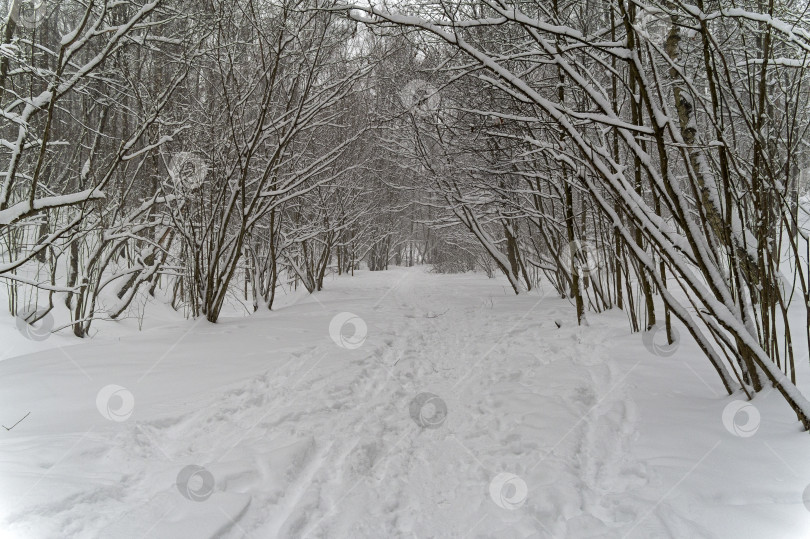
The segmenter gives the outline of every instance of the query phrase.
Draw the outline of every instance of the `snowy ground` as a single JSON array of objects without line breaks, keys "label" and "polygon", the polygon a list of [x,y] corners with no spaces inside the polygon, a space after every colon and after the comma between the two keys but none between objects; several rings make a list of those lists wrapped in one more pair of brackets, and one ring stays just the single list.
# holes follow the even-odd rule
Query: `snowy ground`
[{"label": "snowy ground", "polygon": [[84,342],[56,335],[40,346],[59,346],[26,355],[18,333],[4,332],[0,366],[0,423],[8,427],[30,412],[15,428],[0,430],[0,537],[77,537],[331,537],[638,537],[810,537],[810,513],[802,498],[810,479],[810,441],[776,393],[757,398],[749,408],[724,395],[714,372],[693,343],[684,340],[673,354],[630,333],[621,310],[590,318],[590,327],[577,328],[567,302],[538,293],[515,298],[500,280],[477,275],[441,276],[416,268],[334,279],[325,291],[281,309],[218,323],[174,321],[136,333]]}]

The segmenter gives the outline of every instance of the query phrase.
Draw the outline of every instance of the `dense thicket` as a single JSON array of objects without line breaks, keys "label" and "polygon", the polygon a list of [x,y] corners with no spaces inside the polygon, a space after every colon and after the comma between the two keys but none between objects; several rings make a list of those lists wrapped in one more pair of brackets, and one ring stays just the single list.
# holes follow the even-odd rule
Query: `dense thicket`
[{"label": "dense thicket", "polygon": [[[808,294],[807,233],[808,201],[802,171],[808,164],[808,54],[810,47],[805,2],[592,2],[555,0],[551,2],[421,3],[389,9],[353,5],[353,17],[374,28],[416,30],[437,68],[433,88],[441,88],[441,107],[418,123],[413,146],[427,172],[422,178],[445,207],[480,243],[519,294],[537,283],[528,268],[539,268],[563,296],[571,296],[581,323],[587,309],[625,308],[633,330],[652,331],[663,328],[670,343],[674,340],[671,317],[680,319],[705,352],[729,392],[741,390],[750,395],[772,385],[784,395],[806,428],[810,426],[810,404],[796,389],[796,349],[807,350],[810,298]],[[791,303],[800,311],[791,329],[789,311]]]},{"label": "dense thicket", "polygon": [[549,281],[561,296],[570,298],[581,324],[589,311],[623,308],[632,329],[675,341],[677,318],[706,353],[727,391],[753,394],[775,386],[810,429],[810,403],[796,390],[796,368],[810,346],[810,272],[808,266],[809,91],[810,33],[807,1],[643,1],[399,2],[390,8],[292,0],[7,1],[0,60],[0,165],[0,276],[7,285],[11,313],[38,316],[61,301],[70,311],[72,333],[85,337],[94,319],[125,316],[140,293],[160,294],[178,310],[216,322],[226,302],[239,298],[251,308],[272,307],[277,289],[300,286],[315,293],[329,273],[353,272],[362,261],[373,271],[395,264],[432,263],[436,271],[502,271],[517,294]]}]

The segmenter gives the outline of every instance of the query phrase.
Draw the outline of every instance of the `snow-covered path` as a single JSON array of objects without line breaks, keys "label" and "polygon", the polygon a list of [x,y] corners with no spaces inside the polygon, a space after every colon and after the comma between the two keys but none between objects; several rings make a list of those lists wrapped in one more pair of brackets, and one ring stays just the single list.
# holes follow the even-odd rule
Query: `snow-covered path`
[{"label": "snow-covered path", "polygon": [[[10,537],[565,537],[807,537],[810,513],[802,504],[802,489],[810,480],[809,443],[778,398],[760,400],[757,437],[736,436],[723,426],[722,411],[735,398],[723,396],[707,362],[686,341],[673,357],[660,357],[646,350],[639,335],[629,335],[620,311],[593,318],[591,327],[577,328],[569,304],[539,291],[517,298],[500,282],[477,275],[439,276],[417,269],[400,269],[328,282],[328,290],[277,311],[216,324],[187,322],[108,342],[96,341],[0,362],[0,409],[4,426],[30,410],[30,417],[0,436],[0,529]],[[353,332],[358,323],[367,327],[365,341]],[[342,334],[334,330],[346,318]]]}]

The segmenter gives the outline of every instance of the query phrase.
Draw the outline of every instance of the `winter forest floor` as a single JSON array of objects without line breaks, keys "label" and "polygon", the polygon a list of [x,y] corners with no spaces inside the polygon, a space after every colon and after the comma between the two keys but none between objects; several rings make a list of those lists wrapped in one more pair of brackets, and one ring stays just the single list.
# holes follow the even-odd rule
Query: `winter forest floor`
[{"label": "winter forest floor", "polygon": [[0,357],[0,422],[12,430],[0,429],[0,537],[200,538],[205,537],[437,537],[716,537],[753,538],[810,537],[810,510],[802,500],[810,479],[810,440],[778,394],[762,394],[747,409],[725,394],[712,368],[686,333],[673,355],[630,333],[622,310],[589,316],[589,327],[577,327],[569,303],[541,290],[516,298],[504,281],[475,274],[436,276],[419,267],[330,279],[326,290],[311,296],[299,295],[277,310],[210,324],[204,321],[178,321],[87,341],[56,336],[45,343],[52,348],[21,356],[11,319],[0,321]]}]

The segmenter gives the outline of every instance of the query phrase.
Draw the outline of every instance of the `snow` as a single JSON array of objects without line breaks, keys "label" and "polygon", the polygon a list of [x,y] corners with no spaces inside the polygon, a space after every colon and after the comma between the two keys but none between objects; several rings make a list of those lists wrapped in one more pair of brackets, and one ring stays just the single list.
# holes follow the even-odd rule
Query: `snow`
[{"label": "snow", "polygon": [[577,327],[572,305],[540,290],[515,296],[505,277],[490,279],[478,274],[435,275],[420,267],[333,278],[322,293],[281,298],[279,310],[211,323],[173,319],[160,311],[140,334],[124,323],[106,322],[97,339],[82,342],[61,334],[36,342],[23,339],[9,317],[0,319],[0,424],[15,427],[0,432],[0,537],[499,537],[810,537],[810,510],[802,500],[810,479],[810,440],[777,392],[764,393],[748,404],[738,395],[726,396],[714,370],[685,330],[675,352],[654,345],[659,335],[630,334],[622,311],[589,316],[589,327]]},{"label": "snow", "polygon": [[75,204],[89,200],[101,199],[105,197],[104,193],[97,189],[90,189],[79,192],[70,194],[39,198],[34,200],[32,205],[30,201],[20,202],[4,210],[0,210],[0,225],[8,225],[18,220],[22,217],[35,211],[49,208],[53,208]]}]

